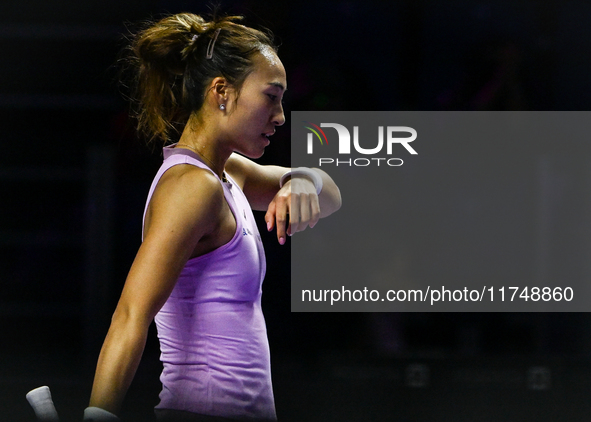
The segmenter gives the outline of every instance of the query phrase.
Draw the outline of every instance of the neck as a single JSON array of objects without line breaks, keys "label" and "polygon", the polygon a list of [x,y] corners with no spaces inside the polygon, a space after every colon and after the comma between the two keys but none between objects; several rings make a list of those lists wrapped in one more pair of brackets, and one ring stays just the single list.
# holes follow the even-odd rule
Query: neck
[{"label": "neck", "polygon": [[184,129],[180,139],[177,145],[178,148],[186,148],[198,154],[209,167],[222,179],[226,161],[232,152],[225,152],[220,143],[207,128],[197,122],[190,119]]}]

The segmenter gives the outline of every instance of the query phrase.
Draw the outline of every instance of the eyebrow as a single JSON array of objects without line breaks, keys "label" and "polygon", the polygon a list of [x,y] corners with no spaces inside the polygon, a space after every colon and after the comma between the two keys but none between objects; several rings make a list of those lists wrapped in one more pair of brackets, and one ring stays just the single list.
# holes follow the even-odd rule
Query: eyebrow
[{"label": "eyebrow", "polygon": [[282,91],[286,91],[286,89],[281,83],[277,82],[270,82],[267,84],[278,88],[282,90]]}]

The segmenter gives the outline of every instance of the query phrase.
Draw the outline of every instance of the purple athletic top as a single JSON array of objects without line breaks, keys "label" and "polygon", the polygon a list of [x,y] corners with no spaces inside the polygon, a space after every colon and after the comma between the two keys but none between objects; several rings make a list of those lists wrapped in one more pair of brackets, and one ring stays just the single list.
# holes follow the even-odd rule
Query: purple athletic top
[{"label": "purple athletic top", "polygon": [[[265,273],[265,256],[260,236],[249,204],[243,192],[229,176],[227,182],[222,182],[225,198],[236,220],[236,232],[228,243],[204,255],[188,260],[179,277],[170,297],[155,317],[164,368],[161,377],[163,388],[156,408],[182,410],[206,415],[263,420],[276,420],[270,372],[270,356],[265,323],[261,307],[261,287]],[[164,161],[153,182],[147,201],[146,208],[161,176],[174,165],[187,164],[210,170],[195,153],[184,149],[164,147]]]}]

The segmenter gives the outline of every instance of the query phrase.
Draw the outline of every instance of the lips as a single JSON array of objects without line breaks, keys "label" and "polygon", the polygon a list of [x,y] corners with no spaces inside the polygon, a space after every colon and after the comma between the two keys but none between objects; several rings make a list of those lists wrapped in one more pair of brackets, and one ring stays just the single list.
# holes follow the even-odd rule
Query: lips
[{"label": "lips", "polygon": [[265,139],[265,146],[269,145],[270,144],[270,140],[269,137],[273,135],[275,133],[275,129],[274,129],[271,131],[262,133],[261,136],[261,137]]}]

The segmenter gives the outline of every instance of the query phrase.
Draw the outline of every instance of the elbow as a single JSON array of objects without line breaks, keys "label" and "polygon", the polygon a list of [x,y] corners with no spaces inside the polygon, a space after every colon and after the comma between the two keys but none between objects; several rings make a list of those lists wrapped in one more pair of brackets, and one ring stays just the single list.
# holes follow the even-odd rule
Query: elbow
[{"label": "elbow", "polygon": [[111,327],[116,328],[128,329],[131,327],[142,330],[147,330],[154,317],[152,317],[129,306],[119,303],[111,318]]}]

